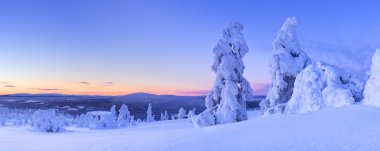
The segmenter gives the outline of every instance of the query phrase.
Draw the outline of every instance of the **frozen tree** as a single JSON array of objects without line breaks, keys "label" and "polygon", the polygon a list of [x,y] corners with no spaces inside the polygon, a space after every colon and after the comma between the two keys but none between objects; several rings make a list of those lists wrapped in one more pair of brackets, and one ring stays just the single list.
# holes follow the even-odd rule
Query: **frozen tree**
[{"label": "frozen tree", "polygon": [[170,119],[169,118],[167,111],[166,109],[164,113],[161,113],[160,120],[162,121]]},{"label": "frozen tree", "polygon": [[138,124],[139,123],[143,122],[139,117],[137,120]]},{"label": "frozen tree", "polygon": [[130,113],[128,109],[128,106],[123,104],[120,108],[119,110],[119,114],[117,120],[118,126],[121,127],[130,125]]},{"label": "frozen tree", "polygon": [[189,110],[188,115],[187,113],[188,121],[191,122],[192,122],[193,115],[194,117],[195,115],[195,110],[197,109],[193,108],[193,110]]},{"label": "frozen tree", "polygon": [[329,107],[338,107],[351,104],[356,101],[360,101],[363,97],[362,93],[364,86],[364,82],[360,79],[353,75],[343,71],[334,66],[326,64],[322,62],[317,62],[310,65],[302,71],[300,72],[295,81],[294,89],[293,94],[291,98],[287,104],[285,110],[286,113],[303,113]]},{"label": "frozen tree", "polygon": [[181,107],[177,116],[179,120],[180,119],[184,119],[186,116],[186,110],[185,109]]},{"label": "frozen tree", "polygon": [[372,63],[369,75],[369,77],[366,83],[364,91],[364,95],[363,104],[368,105],[379,107],[380,107],[380,49],[377,49],[372,58]]},{"label": "frozen tree", "polygon": [[33,113],[31,125],[32,128],[38,131],[47,132],[60,132],[65,131],[64,126],[63,118],[62,120],[58,115],[57,117],[56,111],[52,109],[47,109],[49,110],[38,110]]},{"label": "frozen tree", "polygon": [[176,116],[175,115],[171,115],[171,120],[176,120]]},{"label": "frozen tree", "polygon": [[212,113],[211,109],[206,109],[206,110],[199,114],[200,115],[195,116],[192,118],[192,122],[194,125],[194,127],[198,128],[202,127],[211,126],[216,124],[215,121],[215,117]]},{"label": "frozen tree", "polygon": [[212,66],[212,71],[215,71],[216,77],[213,88],[206,98],[205,102],[207,108],[204,114],[201,114],[197,116],[210,115],[216,118],[205,118],[199,117],[199,119],[216,119],[213,121],[204,122],[203,126],[218,124],[237,122],[242,121],[247,119],[246,106],[246,100],[251,98],[253,95],[249,82],[243,77],[243,74],[245,67],[242,59],[249,50],[242,33],[243,27],[239,22],[232,22],[222,31],[222,36],[213,50],[214,56],[214,62]]},{"label": "frozen tree", "polygon": [[[260,106],[264,114],[272,114],[283,109],[278,109],[286,105],[283,105],[288,102],[292,96],[294,84],[297,75],[305,68],[310,64],[311,64],[311,60],[305,52],[301,48],[299,43],[297,39],[296,29],[298,25],[298,21],[296,17],[289,17],[284,23],[279,31],[277,36],[273,44],[273,48],[271,62],[271,71],[272,81],[266,98],[260,102]],[[278,110],[275,110],[276,107]]]},{"label": "frozen tree", "polygon": [[114,105],[113,105],[110,110],[110,113],[103,115],[100,118],[100,120],[96,120],[90,127],[90,128],[95,129],[104,129],[113,128],[117,127],[116,108],[115,110],[116,106]]},{"label": "frozen tree", "polygon": [[129,125],[132,126],[136,126],[136,121],[134,120],[134,116],[130,116],[130,120]]},{"label": "frozen tree", "polygon": [[149,102],[148,110],[147,108],[147,113],[146,122],[153,122],[154,120],[154,118],[152,114],[152,107],[150,103]]},{"label": "frozen tree", "polygon": [[77,122],[78,127],[80,127],[89,128],[90,126],[94,121],[94,116],[90,113],[85,113],[87,114],[82,114],[78,117]]}]

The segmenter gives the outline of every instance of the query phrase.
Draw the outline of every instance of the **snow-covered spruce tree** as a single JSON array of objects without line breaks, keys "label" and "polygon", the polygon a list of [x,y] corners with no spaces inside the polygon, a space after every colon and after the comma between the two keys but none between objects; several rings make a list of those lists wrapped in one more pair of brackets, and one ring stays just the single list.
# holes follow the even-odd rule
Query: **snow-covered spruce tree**
[{"label": "snow-covered spruce tree", "polygon": [[189,123],[190,121],[191,123],[194,115],[195,117],[195,112],[196,108],[193,108],[193,110],[189,110],[187,115]]},{"label": "snow-covered spruce tree", "polygon": [[369,75],[369,77],[366,83],[364,91],[364,95],[363,104],[373,106],[380,107],[380,49],[377,49],[372,58],[372,63]]},{"label": "snow-covered spruce tree", "polygon": [[311,63],[311,60],[305,52],[301,48],[299,43],[297,39],[296,29],[298,25],[298,19],[295,17],[289,17],[284,23],[279,31],[277,36],[273,43],[273,47],[271,63],[271,70],[272,82],[269,89],[266,99],[262,100],[260,104],[261,109],[264,114],[272,114],[278,111],[282,111],[285,104],[289,101],[291,97],[293,92],[294,82],[298,74]]},{"label": "snow-covered spruce tree", "polygon": [[34,129],[38,131],[45,132],[60,132],[65,131],[64,126],[63,118],[62,120],[61,117],[57,116],[56,111],[53,109],[49,109],[47,110],[38,110],[34,112],[32,116],[31,127]]},{"label": "snow-covered spruce tree", "polygon": [[130,118],[130,113],[128,109],[128,106],[124,104],[120,107],[119,112],[119,114],[117,120],[118,126],[121,127],[127,126],[130,125],[130,121],[132,120],[130,120],[131,116]]},{"label": "snow-covered spruce tree", "polygon": [[103,129],[116,128],[117,126],[116,109],[115,110],[116,106],[114,105],[113,105],[110,110],[110,113],[106,114],[101,116],[100,120],[93,121],[95,122],[89,126],[91,127],[89,128],[94,129]]},{"label": "snow-covered spruce tree", "polygon": [[89,128],[92,123],[93,123],[95,119],[94,120],[94,115],[90,113],[85,113],[87,114],[82,114],[78,117],[77,121],[77,125],[78,127]]},{"label": "snow-covered spruce tree", "polygon": [[177,116],[179,120],[180,119],[184,119],[186,116],[186,110],[185,109],[181,107]]},{"label": "snow-covered spruce tree", "polygon": [[363,97],[364,80],[362,80],[357,77],[356,76],[343,71],[334,66],[326,64],[322,62],[317,62],[310,65],[302,71],[300,72],[295,81],[294,89],[293,94],[291,98],[287,104],[285,110],[286,113],[303,113],[318,110],[323,108],[332,107],[338,107],[351,104],[360,101]]},{"label": "snow-covered spruce tree", "polygon": [[[212,66],[212,71],[214,71],[216,75],[216,79],[213,88],[206,98],[205,102],[207,109],[203,112],[211,112],[200,114],[195,118],[194,124],[199,124],[197,127],[207,126],[217,124],[221,124],[242,121],[247,119],[246,106],[246,100],[253,96],[249,82],[243,77],[243,74],[245,67],[242,59],[249,50],[242,33],[243,27],[239,22],[231,22],[223,31],[222,36],[213,50],[214,56],[214,62]],[[203,120],[214,120],[215,121],[200,121]],[[211,117],[200,117],[202,116],[213,116]],[[203,124],[209,124],[207,125],[201,125]]]},{"label": "snow-covered spruce tree", "polygon": [[149,102],[148,110],[147,108],[147,113],[146,122],[153,122],[154,120],[154,118],[152,114],[152,107],[150,103]]},{"label": "snow-covered spruce tree", "polygon": [[168,120],[169,120],[169,116],[167,112],[167,111],[166,109],[164,113],[161,113],[160,119],[161,121]]},{"label": "snow-covered spruce tree", "polygon": [[136,122],[134,118],[134,116],[130,116],[130,120],[129,125],[132,126],[136,126]]}]

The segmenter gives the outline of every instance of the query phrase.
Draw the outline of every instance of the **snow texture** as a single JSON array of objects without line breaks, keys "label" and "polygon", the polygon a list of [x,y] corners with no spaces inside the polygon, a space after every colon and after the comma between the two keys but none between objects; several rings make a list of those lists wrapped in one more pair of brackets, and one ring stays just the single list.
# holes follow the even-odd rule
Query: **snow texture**
[{"label": "snow texture", "polygon": [[118,151],[211,151],[250,151],[254,150],[261,151],[376,151],[380,150],[380,145],[379,141],[380,135],[380,118],[378,118],[380,111],[378,108],[361,105],[352,105],[338,108],[330,108],[316,112],[312,112],[304,114],[264,116],[260,116],[260,111],[248,111],[249,120],[232,124],[228,124],[202,128],[194,128],[192,124],[184,120],[151,122],[141,123],[135,127],[125,127],[117,129],[94,130],[90,130],[86,128],[78,128],[74,126],[66,127],[67,131],[62,133],[54,133],[44,134],[28,131],[26,126],[6,126],[0,127],[0,151],[7,151]]},{"label": "snow texture", "polygon": [[380,49],[377,49],[372,58],[372,66],[371,64],[370,74],[365,86],[363,104],[373,106],[380,107]]},{"label": "snow texture", "polygon": [[[221,38],[213,50],[214,56],[214,61],[212,68],[216,75],[216,79],[213,88],[206,98],[205,102],[207,108],[204,114],[200,114],[199,116],[204,115],[208,117],[198,117],[201,122],[202,126],[207,126],[217,124],[221,124],[242,121],[247,119],[246,108],[246,100],[253,96],[252,94],[252,90],[248,81],[243,76],[243,74],[245,67],[242,59],[249,50],[242,33],[243,27],[239,22],[231,22],[223,31]],[[216,119],[212,121],[202,121],[208,119]],[[209,117],[214,115],[214,118]]]},{"label": "snow texture", "polygon": [[286,113],[303,113],[318,110],[329,107],[338,107],[348,105],[360,100],[364,97],[362,93],[364,86],[364,82],[360,79],[353,75],[343,71],[334,66],[321,62],[317,62],[310,65],[301,72],[297,77],[295,81],[293,94],[291,98],[287,104],[285,110]]},{"label": "snow texture", "polygon": [[271,65],[271,69],[272,81],[266,98],[260,102],[260,106],[264,114],[272,114],[281,111],[281,104],[288,102],[292,95],[293,91],[294,82],[299,72],[300,72],[310,64],[311,64],[311,60],[309,57],[301,48],[297,38],[296,29],[298,25],[298,19],[295,17],[291,17],[286,19],[286,20],[279,31],[277,36],[273,43],[273,47]]},{"label": "snow texture", "polygon": [[64,123],[62,118],[55,113],[57,112],[53,109],[50,109],[46,110],[38,110],[33,113],[31,125],[32,129],[43,132],[60,132],[65,131],[64,127]]}]

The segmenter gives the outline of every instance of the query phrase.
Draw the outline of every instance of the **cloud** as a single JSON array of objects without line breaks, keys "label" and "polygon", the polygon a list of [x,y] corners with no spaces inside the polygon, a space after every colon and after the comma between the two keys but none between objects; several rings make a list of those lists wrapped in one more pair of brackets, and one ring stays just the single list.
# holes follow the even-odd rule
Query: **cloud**
[{"label": "cloud", "polygon": [[17,87],[15,85],[4,85],[4,87],[10,88]]},{"label": "cloud", "polygon": [[336,66],[348,72],[357,74],[360,76],[365,76],[370,67],[371,62],[371,58],[375,50],[376,46],[369,42],[363,41],[343,41],[335,39],[327,39],[323,42],[315,41],[309,41],[301,43],[304,49],[314,61],[322,61]]},{"label": "cloud", "polygon": [[7,82],[1,81],[0,84],[12,84],[12,82]]},{"label": "cloud", "polygon": [[175,91],[176,94],[180,95],[193,96],[206,95],[211,91],[209,90],[194,90],[190,91]]},{"label": "cloud", "polygon": [[114,84],[114,82],[103,82],[103,86],[113,86]]},{"label": "cloud", "polygon": [[27,90],[33,90],[46,91],[64,91],[68,89],[51,88],[30,88]]},{"label": "cloud", "polygon": [[91,83],[84,81],[79,81],[78,83],[85,85],[89,85]]}]

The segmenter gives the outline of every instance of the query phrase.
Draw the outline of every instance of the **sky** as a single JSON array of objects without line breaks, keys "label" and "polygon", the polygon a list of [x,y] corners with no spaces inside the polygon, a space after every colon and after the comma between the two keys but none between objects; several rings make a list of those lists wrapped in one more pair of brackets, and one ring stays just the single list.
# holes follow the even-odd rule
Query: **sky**
[{"label": "sky", "polygon": [[0,94],[21,93],[50,93],[108,95],[117,95],[141,92],[160,94],[191,95],[205,95],[212,87],[216,75],[210,70],[213,59],[212,49],[216,44],[224,27],[231,21],[238,21],[244,25],[243,33],[250,50],[244,59],[246,69],[244,75],[249,81],[256,95],[265,95],[271,80],[269,64],[272,48],[272,42],[281,26],[287,17],[295,16],[299,18],[298,36],[302,49],[315,61],[323,61],[364,77],[369,69],[372,55],[376,48],[380,48],[380,1],[370,0],[353,1],[339,0],[332,1],[322,0],[301,1],[297,0],[245,0],[194,0],[190,1],[156,0],[125,0],[121,1],[85,0],[0,0]]}]

